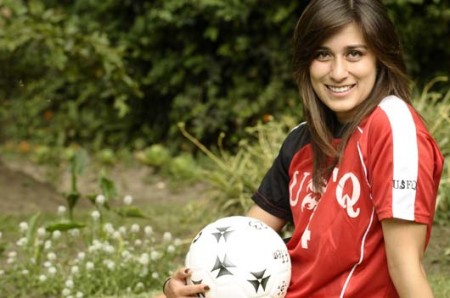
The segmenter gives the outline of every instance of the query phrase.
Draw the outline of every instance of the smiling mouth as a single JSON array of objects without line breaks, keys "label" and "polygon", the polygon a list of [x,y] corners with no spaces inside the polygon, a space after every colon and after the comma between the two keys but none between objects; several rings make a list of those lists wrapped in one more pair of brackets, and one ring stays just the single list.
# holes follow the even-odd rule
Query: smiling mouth
[{"label": "smiling mouth", "polygon": [[334,93],[344,93],[348,91],[353,88],[356,84],[352,84],[354,85],[337,86],[326,85],[327,88]]}]

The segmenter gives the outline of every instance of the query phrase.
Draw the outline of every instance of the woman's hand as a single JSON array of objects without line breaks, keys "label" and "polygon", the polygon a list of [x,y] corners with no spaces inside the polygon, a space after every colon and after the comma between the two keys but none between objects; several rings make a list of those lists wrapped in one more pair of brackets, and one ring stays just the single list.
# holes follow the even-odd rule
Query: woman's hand
[{"label": "woman's hand", "polygon": [[167,298],[178,298],[191,297],[197,295],[195,294],[204,293],[209,290],[209,286],[204,284],[190,285],[186,285],[186,279],[191,276],[192,272],[189,268],[179,268],[165,284],[163,291]]}]

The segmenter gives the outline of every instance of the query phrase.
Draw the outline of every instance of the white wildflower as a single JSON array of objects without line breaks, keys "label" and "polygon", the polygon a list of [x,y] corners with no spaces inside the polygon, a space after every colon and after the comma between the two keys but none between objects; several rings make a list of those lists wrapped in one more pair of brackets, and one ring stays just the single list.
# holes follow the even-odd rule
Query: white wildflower
[{"label": "white wildflower", "polygon": [[112,235],[113,238],[119,240],[122,238],[121,233],[118,231],[114,231]]},{"label": "white wildflower", "polygon": [[49,261],[45,261],[43,264],[43,265],[45,268],[49,268],[52,267],[52,263]]},{"label": "white wildflower", "polygon": [[94,263],[93,263],[89,261],[87,262],[86,263],[86,270],[90,271],[94,269]]},{"label": "white wildflower", "polygon": [[134,242],[134,244],[136,247],[140,247],[142,245],[142,241],[140,239],[136,239]]},{"label": "white wildflower", "polygon": [[130,259],[131,258],[131,254],[128,250],[124,250],[121,254],[122,258],[126,260]]},{"label": "white wildflower", "polygon": [[151,260],[155,261],[157,260],[161,257],[161,253],[160,253],[156,251],[152,251],[150,255]]},{"label": "white wildflower", "polygon": [[40,276],[39,274],[38,280],[41,282],[45,282],[47,280],[47,276],[43,274],[41,274]]},{"label": "white wildflower", "polygon": [[133,201],[133,200],[132,196],[128,195],[126,196],[125,196],[123,200],[125,205],[131,205]]},{"label": "white wildflower", "polygon": [[48,268],[48,270],[49,274],[54,275],[55,275],[57,271],[56,267],[52,266]]},{"label": "white wildflower", "polygon": [[147,276],[148,276],[148,271],[149,271],[147,267],[143,267],[140,272],[139,275],[142,279],[143,278]]},{"label": "white wildflower", "polygon": [[118,231],[123,235],[126,235],[127,231],[126,227],[124,226],[120,226],[122,227],[119,227]]},{"label": "white wildflower", "polygon": [[75,296],[77,298],[83,298],[84,296],[84,294],[83,293],[78,291]]},{"label": "white wildflower", "polygon": [[149,259],[149,254],[147,253],[143,253],[139,258],[139,263],[145,266],[148,265],[150,260]]},{"label": "white wildflower", "polygon": [[5,271],[0,269],[0,276],[3,276],[5,273]]},{"label": "white wildflower", "polygon": [[167,252],[170,253],[174,253],[175,251],[176,250],[174,245],[169,245],[167,248]]},{"label": "white wildflower", "polygon": [[2,232],[0,230],[0,240],[2,237]]},{"label": "white wildflower", "polygon": [[77,275],[79,272],[79,267],[75,265],[71,267],[71,272],[73,275]]},{"label": "white wildflower", "polygon": [[148,236],[152,236],[153,234],[153,228],[150,226],[145,226],[144,231],[147,237]]},{"label": "white wildflower", "polygon": [[109,270],[113,270],[115,268],[115,264],[112,260],[106,259],[103,262],[103,263]]},{"label": "white wildflower", "polygon": [[46,240],[44,243],[44,250],[49,250],[52,246],[52,241],[50,240]]},{"label": "white wildflower", "polygon": [[21,273],[24,275],[28,275],[29,274],[29,270],[25,269],[24,270],[23,269]]},{"label": "white wildflower", "polygon": [[43,227],[41,227],[37,229],[37,233],[38,237],[43,238],[46,236],[46,229]]},{"label": "white wildflower", "polygon": [[17,252],[15,251],[11,251],[8,253],[8,257],[10,258],[14,258],[17,257]]},{"label": "white wildflower", "polygon": [[77,228],[75,228],[68,231],[68,232],[70,236],[74,237],[78,237],[80,234],[80,230]]},{"label": "white wildflower", "polygon": [[64,215],[66,212],[66,207],[61,205],[59,207],[58,205],[57,214],[60,215]]},{"label": "white wildflower", "polygon": [[114,253],[115,250],[113,246],[107,243],[104,243],[102,247],[102,250],[107,253],[110,254]]},{"label": "white wildflower", "polygon": [[19,230],[23,233],[27,232],[29,227],[28,228],[28,223],[24,222],[20,222],[19,226]]},{"label": "white wildflower", "polygon": [[92,219],[96,221],[97,220],[100,218],[100,212],[96,210],[95,210],[91,213],[91,217],[94,218]]},{"label": "white wildflower", "polygon": [[62,291],[62,296],[66,297],[70,295],[71,294],[71,290],[67,288],[64,288]]},{"label": "white wildflower", "polygon": [[80,260],[84,260],[86,255],[85,252],[80,252],[77,254],[77,258]]},{"label": "white wildflower", "polygon": [[16,242],[17,246],[24,246],[28,243],[28,239],[26,237],[22,237]]},{"label": "white wildflower", "polygon": [[66,288],[72,289],[74,287],[74,283],[72,279],[69,279],[65,281],[65,284]]},{"label": "white wildflower", "polygon": [[51,261],[55,260],[56,258],[56,254],[53,252],[49,252],[47,255],[47,259]]},{"label": "white wildflower", "polygon": [[107,234],[111,234],[110,235],[114,233],[114,228],[112,224],[110,223],[105,223],[104,226],[104,230]]},{"label": "white wildflower", "polygon": [[163,241],[168,242],[170,242],[172,239],[172,234],[169,232],[165,232],[163,235]]},{"label": "white wildflower", "polygon": [[61,236],[61,231],[57,230],[56,230],[54,231],[53,231],[52,236],[53,240],[54,238],[55,240],[60,238]]},{"label": "white wildflower", "polygon": [[133,224],[131,227],[131,232],[136,233],[138,233],[140,230],[140,226],[137,224]]},{"label": "white wildflower", "polygon": [[175,246],[178,246],[182,245],[182,240],[179,238],[175,238],[173,243],[174,243]]},{"label": "white wildflower", "polygon": [[153,272],[151,276],[152,276],[153,279],[158,279],[159,277],[159,276],[158,272]]},{"label": "white wildflower", "polygon": [[138,282],[135,287],[136,290],[139,291],[144,289],[144,284],[142,282]]},{"label": "white wildflower", "polygon": [[101,194],[99,196],[98,194],[95,200],[96,204],[100,205],[104,205],[104,204],[106,200],[105,196]]},{"label": "white wildflower", "polygon": [[103,244],[99,241],[97,239],[93,240],[93,241],[92,245],[88,247],[88,251],[90,252],[94,252],[97,251],[102,250],[103,246]]}]

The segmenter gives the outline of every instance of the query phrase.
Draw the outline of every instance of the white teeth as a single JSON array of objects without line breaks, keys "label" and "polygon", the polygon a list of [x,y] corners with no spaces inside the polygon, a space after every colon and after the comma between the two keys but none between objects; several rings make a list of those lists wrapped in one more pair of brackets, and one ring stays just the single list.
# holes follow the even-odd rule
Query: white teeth
[{"label": "white teeth", "polygon": [[328,87],[332,92],[341,93],[345,92],[351,89],[352,87],[352,85],[342,86],[338,87],[334,86],[329,86],[328,84]]}]

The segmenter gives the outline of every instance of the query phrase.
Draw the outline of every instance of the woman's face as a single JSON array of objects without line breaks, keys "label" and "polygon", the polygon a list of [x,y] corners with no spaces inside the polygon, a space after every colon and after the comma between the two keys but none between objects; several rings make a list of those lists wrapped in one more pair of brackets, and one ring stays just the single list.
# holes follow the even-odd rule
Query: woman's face
[{"label": "woman's face", "polygon": [[358,26],[354,23],[350,23],[344,27],[337,33],[325,41],[315,54],[315,58],[310,66],[310,77],[313,89],[322,102],[329,108],[336,113],[338,120],[342,123],[348,122],[352,117],[355,108],[367,98],[374,86],[376,78],[376,57],[368,47]]}]

